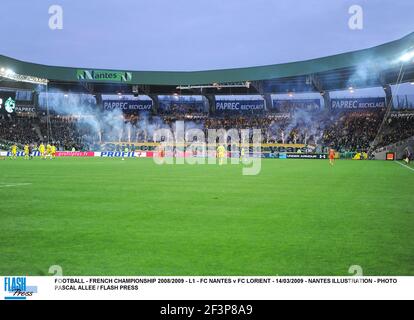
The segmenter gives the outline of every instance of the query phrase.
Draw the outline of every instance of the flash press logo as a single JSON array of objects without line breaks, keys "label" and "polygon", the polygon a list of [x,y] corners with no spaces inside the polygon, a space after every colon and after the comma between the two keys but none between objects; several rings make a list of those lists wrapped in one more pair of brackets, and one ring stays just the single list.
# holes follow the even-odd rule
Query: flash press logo
[{"label": "flash press logo", "polygon": [[29,287],[27,284],[27,277],[4,277],[4,290],[6,295],[4,300],[26,300],[28,297],[32,297],[34,293],[37,293],[37,287],[35,286]]}]

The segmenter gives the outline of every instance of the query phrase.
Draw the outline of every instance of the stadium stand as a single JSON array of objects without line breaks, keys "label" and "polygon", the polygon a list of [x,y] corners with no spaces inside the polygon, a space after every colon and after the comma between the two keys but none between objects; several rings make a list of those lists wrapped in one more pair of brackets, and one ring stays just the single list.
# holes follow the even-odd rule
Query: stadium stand
[{"label": "stadium stand", "polygon": [[414,113],[409,112],[407,113],[397,113],[391,114],[388,118],[386,122],[386,126],[383,131],[381,135],[380,140],[377,147],[383,147],[403,140],[414,136]]},{"label": "stadium stand", "polygon": [[36,126],[38,122],[38,118],[14,117],[5,117],[0,120],[0,139],[5,141],[16,142],[21,144],[30,143],[36,142],[40,140],[39,136],[36,130]]},{"label": "stadium stand", "polygon": [[[256,128],[261,130],[263,142],[267,144],[298,144],[347,152],[371,151],[413,136],[413,101],[408,94],[395,98],[391,87],[404,83],[410,85],[414,80],[414,63],[402,63],[401,58],[413,49],[414,37],[414,32],[401,39],[372,48],[307,61],[247,68],[190,72],[163,72],[113,71],[114,77],[106,78],[106,70],[65,68],[29,63],[0,55],[0,65],[3,69],[13,70],[12,77],[4,72],[1,78],[3,82],[0,93],[6,102],[11,91],[17,103],[9,106],[9,114],[2,109],[0,113],[0,140],[19,143],[53,142],[61,150],[92,150],[106,143],[118,144],[154,142],[152,131],[162,128],[174,128],[174,121],[185,120],[186,128],[211,129],[235,129]],[[379,88],[384,94],[380,97],[364,99],[331,99],[331,93],[337,91],[353,91],[360,88]],[[380,70],[373,70],[362,77],[360,71],[375,63],[381,66]],[[242,96],[253,97],[242,108],[233,107]],[[299,102],[298,94],[313,94],[314,98]],[[289,97],[275,102],[275,95],[284,95]],[[139,95],[145,95],[147,99],[139,106]],[[109,96],[106,106],[104,96]]]},{"label": "stadium stand", "polygon": [[349,151],[367,151],[375,138],[384,115],[384,110],[380,111],[349,112],[343,115],[337,120],[332,123],[324,132],[324,144],[342,152]]},{"label": "stadium stand", "polygon": [[[338,114],[328,113],[315,114],[310,123],[291,118],[285,114],[277,118],[274,114],[269,114],[257,116],[239,115],[224,117],[210,116],[206,115],[201,119],[191,119],[190,126],[204,130],[213,129],[226,129],[235,128],[240,130],[247,128],[258,128],[262,130],[263,143],[298,144],[308,144],[332,147],[341,152],[348,152],[367,151],[376,136],[380,124],[385,114],[383,109],[376,111],[365,111],[347,112]],[[61,150],[86,150],[97,144],[104,142],[124,142],[139,143],[152,142],[152,138],[143,128],[141,120],[153,124],[154,128],[171,127],[176,120],[184,120],[189,121],[185,113],[180,113],[177,117],[172,114],[166,115],[162,114],[149,116],[135,115],[125,115],[124,122],[129,124],[130,132],[107,132],[103,131],[97,135],[88,124],[87,118],[79,118],[64,116],[51,116],[50,125],[54,144]],[[47,140],[48,125],[46,116],[39,115],[31,118],[17,116],[0,118],[0,139],[6,141],[37,144]],[[414,135],[414,113],[407,112],[392,114],[387,120],[387,124],[376,147],[382,147],[410,137]]]}]

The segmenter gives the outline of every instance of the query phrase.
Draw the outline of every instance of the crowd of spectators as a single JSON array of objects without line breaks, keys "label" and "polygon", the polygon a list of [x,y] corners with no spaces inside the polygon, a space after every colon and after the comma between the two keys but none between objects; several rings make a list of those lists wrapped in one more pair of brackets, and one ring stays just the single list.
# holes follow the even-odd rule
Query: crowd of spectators
[{"label": "crowd of spectators", "polygon": [[87,149],[89,141],[93,132],[90,130],[85,130],[86,127],[78,125],[81,120],[77,118],[65,117],[51,117],[48,125],[46,116],[40,119],[40,128],[42,135],[42,142],[47,142],[48,138],[47,134],[48,132],[48,128],[50,128],[50,142],[54,144],[60,150],[73,150],[71,149],[80,150]]},{"label": "crowd of spectators", "polygon": [[[298,114],[272,114],[251,116],[238,114],[227,116],[207,116],[200,118],[194,117],[190,114],[182,113],[178,118],[172,114],[146,115],[125,115],[119,126],[95,126],[95,119],[52,115],[48,124],[47,117],[43,116],[32,118],[17,117],[0,119],[0,140],[17,142],[21,144],[32,143],[48,142],[48,138],[53,143],[61,150],[85,150],[94,145],[106,142],[153,142],[153,131],[162,128],[169,128],[174,131],[174,124],[176,120],[185,120],[185,129],[196,128],[204,130],[206,135],[208,129],[261,129],[263,143],[303,144],[319,146],[332,147],[339,151],[367,151],[378,133],[385,114],[384,109],[374,111],[350,111],[337,114],[328,112]],[[379,146],[384,146],[396,142],[414,135],[414,113],[409,113],[402,116],[393,114],[387,119],[379,140]]]},{"label": "crowd of spectators", "polygon": [[17,142],[21,144],[31,143],[34,141],[38,141],[40,138],[36,128],[38,122],[36,118],[14,117],[5,117],[0,119],[0,139],[7,141],[13,142]]},{"label": "crowd of spectators", "polygon": [[340,151],[367,151],[377,135],[379,128],[383,120],[385,111],[381,110],[382,111],[369,111],[349,112],[342,114],[325,129],[323,137],[323,144]]},{"label": "crowd of spectators", "polygon": [[207,118],[209,113],[208,106],[202,101],[173,102],[167,101],[160,101],[160,103],[158,111],[158,115],[166,118],[166,120],[181,120],[203,118]]},{"label": "crowd of spectators", "polygon": [[376,147],[383,147],[400,141],[414,136],[414,113],[395,113],[390,115],[387,119],[384,127],[380,136],[378,143]]}]

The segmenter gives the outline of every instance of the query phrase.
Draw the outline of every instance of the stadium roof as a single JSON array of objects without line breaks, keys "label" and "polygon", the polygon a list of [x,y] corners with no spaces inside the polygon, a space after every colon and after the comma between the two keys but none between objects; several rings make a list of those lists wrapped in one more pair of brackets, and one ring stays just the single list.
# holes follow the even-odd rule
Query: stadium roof
[{"label": "stadium roof", "polygon": [[[414,80],[414,65],[413,61],[406,62],[402,68],[401,56],[414,50],[414,32],[401,39],[372,48],[305,61],[256,67],[204,71],[184,72],[142,71],[118,70],[100,70],[82,67],[74,68],[49,66],[25,62],[8,57],[0,55],[0,67],[10,69],[15,73],[49,79],[50,86],[73,91],[80,90],[98,93],[108,93],[118,91],[131,94],[133,85],[139,85],[139,92],[146,94],[167,94],[177,92],[177,86],[206,86],[214,84],[237,84],[220,90],[216,88],[197,88],[179,91],[183,94],[238,94],[304,92],[319,92],[345,89],[351,86],[358,88],[381,86]],[[249,81],[250,86],[245,87],[238,84],[244,84]]]}]

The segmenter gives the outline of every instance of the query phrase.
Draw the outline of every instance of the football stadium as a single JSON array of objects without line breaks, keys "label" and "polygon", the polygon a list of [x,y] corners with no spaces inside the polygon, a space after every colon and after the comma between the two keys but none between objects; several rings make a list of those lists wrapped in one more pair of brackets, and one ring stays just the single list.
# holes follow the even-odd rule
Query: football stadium
[{"label": "football stadium", "polygon": [[50,275],[57,267],[65,275],[220,276],[349,276],[359,271],[368,276],[414,276],[414,164],[414,94],[402,94],[401,88],[414,90],[414,32],[400,39],[377,46],[316,59],[254,67],[199,71],[147,71],[100,69],[85,66],[63,67],[26,62],[9,56],[0,55],[0,257],[0,274]]}]

